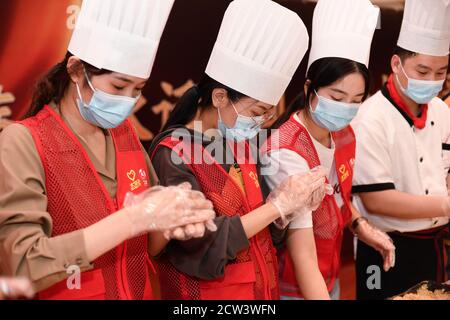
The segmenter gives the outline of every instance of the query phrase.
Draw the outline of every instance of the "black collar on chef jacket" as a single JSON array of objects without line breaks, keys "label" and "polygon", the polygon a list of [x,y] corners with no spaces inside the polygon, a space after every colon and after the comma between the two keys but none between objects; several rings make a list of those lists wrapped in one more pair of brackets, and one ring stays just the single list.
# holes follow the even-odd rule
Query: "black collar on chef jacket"
[{"label": "black collar on chef jacket", "polygon": [[[392,98],[387,87],[387,83],[385,83],[382,88],[381,91],[381,92],[386,99],[396,108],[408,123],[411,127],[414,127],[414,122],[404,110],[398,106]],[[419,116],[420,118],[420,113]]]},{"label": "black collar on chef jacket", "polygon": [[[414,127],[414,123],[413,121],[406,112],[399,107],[395,102],[390,95],[389,91],[387,88],[387,83],[385,83],[382,88],[381,91],[383,95],[400,113],[408,123],[411,127]],[[448,151],[450,151],[450,144],[444,143],[442,143],[442,149]],[[434,121],[431,121],[431,125],[434,126]],[[420,118],[421,114],[419,114]],[[450,173],[450,168],[449,171]]]}]

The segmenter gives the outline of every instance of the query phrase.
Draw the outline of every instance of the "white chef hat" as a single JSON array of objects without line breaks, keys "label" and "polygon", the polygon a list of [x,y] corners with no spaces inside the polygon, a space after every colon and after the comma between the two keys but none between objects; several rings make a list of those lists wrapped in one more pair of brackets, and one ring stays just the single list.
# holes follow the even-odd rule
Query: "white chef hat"
[{"label": "white chef hat", "polygon": [[146,79],[149,77],[153,66],[160,40],[171,10],[175,0],[84,0],[69,46],[68,51],[86,62],[100,69],[104,69]]},{"label": "white chef hat", "polygon": [[319,0],[314,11],[313,22],[311,50],[309,60],[308,69],[312,63],[322,58],[333,57],[344,58],[358,62],[368,66],[369,62],[372,40],[377,24],[380,12],[379,8],[373,6],[369,0]]},{"label": "white chef hat", "polygon": [[306,27],[298,15],[292,11],[270,0],[235,0],[230,5],[225,14],[219,34],[207,67],[206,73],[215,80],[243,94],[271,105],[276,105],[282,97],[307,50],[309,39]]},{"label": "white chef hat", "polygon": [[435,56],[445,56],[449,54],[450,38],[450,0],[406,0],[404,15],[400,34],[398,42],[398,46],[402,48],[413,52]]}]

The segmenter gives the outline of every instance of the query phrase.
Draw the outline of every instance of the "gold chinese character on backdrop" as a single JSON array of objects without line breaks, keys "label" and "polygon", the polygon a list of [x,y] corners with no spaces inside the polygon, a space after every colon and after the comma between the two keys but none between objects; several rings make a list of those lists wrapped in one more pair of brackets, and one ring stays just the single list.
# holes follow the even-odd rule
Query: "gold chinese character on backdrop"
[{"label": "gold chinese character on backdrop", "polygon": [[[194,85],[194,83],[192,80],[188,80],[181,86],[177,88],[174,88],[173,85],[167,82],[161,82],[161,87],[166,96],[160,103],[151,107],[152,112],[156,115],[161,115],[161,128],[165,125],[175,105],[176,104],[168,100],[180,99],[186,91]],[[141,141],[151,141],[154,137],[154,133],[152,132],[141,123],[136,115],[136,113],[140,110],[147,104],[148,100],[143,96],[141,96],[130,118],[134,126]]]},{"label": "gold chinese character on backdrop", "polygon": [[154,134],[141,123],[138,118],[135,114],[147,104],[147,99],[142,95],[138,101],[135,108],[134,107],[133,113],[130,117],[130,119],[134,126],[138,135],[139,139],[142,141],[150,141],[154,138]]},{"label": "gold chinese character on backdrop", "polygon": [[[184,93],[194,85],[194,82],[190,79],[178,88],[174,88],[173,85],[167,82],[162,82],[161,87],[163,91],[170,100],[174,98],[178,99],[182,97]],[[161,114],[161,129],[165,125],[168,120],[170,113],[173,109],[175,107],[175,103],[173,103],[167,99],[163,99],[160,103],[152,107],[152,111],[156,114]]]}]

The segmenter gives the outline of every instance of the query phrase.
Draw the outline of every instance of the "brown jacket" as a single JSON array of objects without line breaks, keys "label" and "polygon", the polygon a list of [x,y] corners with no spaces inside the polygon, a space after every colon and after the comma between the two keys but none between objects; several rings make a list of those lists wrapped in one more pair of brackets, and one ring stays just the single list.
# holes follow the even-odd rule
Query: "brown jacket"
[{"label": "brown jacket", "polygon": [[[63,280],[69,276],[66,271],[68,266],[77,264],[83,272],[94,267],[87,258],[85,249],[83,229],[56,237],[52,237],[52,220],[47,210],[47,199],[45,187],[45,172],[31,134],[26,127],[20,124],[12,124],[3,130],[0,136],[0,273],[11,276],[23,276],[28,277],[39,291]],[[106,144],[106,167],[100,163],[79,136],[77,136],[92,162],[111,197],[115,197],[117,188],[114,145],[111,135],[105,130]],[[156,183],[157,179],[146,152],[143,149],[149,170],[152,174],[152,183]]]}]

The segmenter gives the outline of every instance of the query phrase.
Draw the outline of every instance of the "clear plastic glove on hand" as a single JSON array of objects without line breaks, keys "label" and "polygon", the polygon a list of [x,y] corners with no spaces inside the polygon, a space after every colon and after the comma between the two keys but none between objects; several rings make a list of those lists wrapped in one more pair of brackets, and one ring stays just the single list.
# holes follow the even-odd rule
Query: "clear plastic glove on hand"
[{"label": "clear plastic glove on hand", "polygon": [[[194,191],[189,183],[184,183],[178,186],[163,187],[159,186],[153,187],[138,195],[128,193],[125,199],[124,204],[125,211],[130,220],[132,237],[155,231],[163,231],[166,237],[171,234],[167,231],[190,225],[202,224],[209,230],[216,231],[216,227],[213,221],[215,214],[212,203],[205,198],[204,194],[198,191]],[[195,236],[201,233],[194,229],[191,236]]]},{"label": "clear plastic glove on hand", "polygon": [[18,277],[20,278],[4,278],[0,277],[0,300],[21,299],[21,298],[32,299],[36,293],[30,281],[26,278]]},{"label": "clear plastic glove on hand", "polygon": [[362,241],[376,250],[382,255],[384,262],[383,266],[385,273],[391,268],[395,267],[395,247],[392,240],[387,233],[384,232],[372,225],[365,219],[360,219],[359,223],[355,230],[353,230],[354,234]]},{"label": "clear plastic glove on hand", "polygon": [[327,172],[323,167],[318,167],[305,173],[295,175],[291,176],[270,193],[267,202],[272,204],[279,210],[281,217],[275,221],[275,225],[280,229],[284,229],[288,224],[299,216],[308,212],[316,210],[320,205],[326,194],[332,194],[333,190],[331,186],[326,183]]}]

